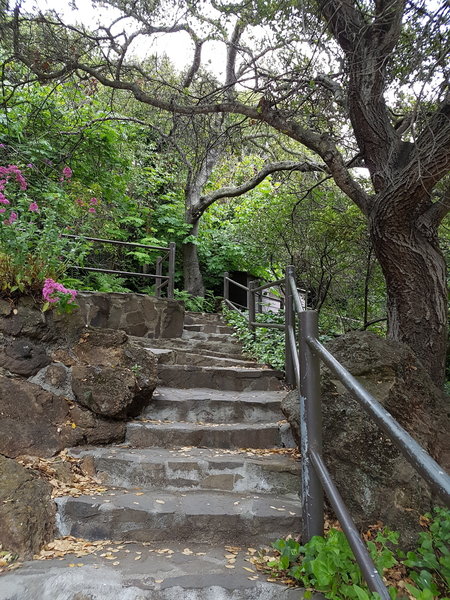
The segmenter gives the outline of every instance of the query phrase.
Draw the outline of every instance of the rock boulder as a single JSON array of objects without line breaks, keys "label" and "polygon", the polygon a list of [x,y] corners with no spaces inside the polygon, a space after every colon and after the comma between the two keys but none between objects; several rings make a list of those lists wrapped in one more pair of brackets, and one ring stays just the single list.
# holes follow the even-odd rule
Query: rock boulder
[{"label": "rock boulder", "polygon": [[11,458],[26,454],[45,457],[52,456],[66,447],[86,443],[109,443],[123,441],[126,424],[108,419],[102,419],[83,407],[75,405],[64,397],[55,395],[39,386],[24,379],[0,376],[0,453]]},{"label": "rock boulder", "polygon": [[72,368],[72,389],[78,402],[96,414],[113,418],[125,418],[137,415],[150,400],[157,383],[157,358],[151,353],[132,342],[124,332],[119,331],[89,328],[83,334],[73,349],[77,362]]},{"label": "rock boulder", "polygon": [[55,505],[51,498],[51,486],[31,471],[25,468],[15,461],[0,455],[0,544],[3,549],[17,554],[22,558],[27,559],[40,550],[41,546],[51,540],[53,536],[55,519]]}]

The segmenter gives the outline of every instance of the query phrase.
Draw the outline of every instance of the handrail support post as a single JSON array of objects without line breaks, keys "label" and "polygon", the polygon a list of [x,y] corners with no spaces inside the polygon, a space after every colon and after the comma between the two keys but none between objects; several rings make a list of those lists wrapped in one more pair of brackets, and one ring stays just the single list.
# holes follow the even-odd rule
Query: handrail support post
[{"label": "handrail support post", "polygon": [[301,492],[302,506],[302,540],[304,544],[314,536],[323,536],[324,530],[324,497],[322,485],[311,460],[311,447],[313,444],[315,452],[322,454],[322,423],[320,377],[320,360],[310,348],[307,341],[307,337],[318,338],[318,315],[316,311],[305,311],[300,313],[300,415],[302,470],[302,488]]},{"label": "handrail support post", "polygon": [[290,265],[286,267],[285,278],[285,376],[286,382],[289,386],[293,386],[295,383],[295,376],[292,349],[290,341],[290,329],[295,327],[295,321],[292,292],[291,288],[290,277],[293,277],[295,272],[294,266]]},{"label": "handrail support post", "polygon": [[256,319],[256,295],[253,288],[257,287],[257,281],[253,280],[248,281],[247,303],[248,307],[248,311],[249,327],[254,336],[255,331],[255,327],[253,324]]},{"label": "handrail support post", "polygon": [[176,242],[170,242],[169,247],[169,254],[168,277],[167,296],[170,300],[174,298],[174,289],[175,267],[175,262]]},{"label": "handrail support post", "polygon": [[224,274],[224,278],[223,289],[224,290],[223,295],[225,301],[227,301],[230,299],[229,296],[229,272],[225,272]]}]

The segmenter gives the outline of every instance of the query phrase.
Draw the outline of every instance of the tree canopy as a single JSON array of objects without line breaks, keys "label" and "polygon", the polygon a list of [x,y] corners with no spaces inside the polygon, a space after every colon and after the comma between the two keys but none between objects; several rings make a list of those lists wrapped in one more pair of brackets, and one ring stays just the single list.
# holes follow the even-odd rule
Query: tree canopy
[{"label": "tree canopy", "polygon": [[[110,23],[103,22],[98,26],[69,23],[58,11],[34,12],[12,5],[4,12],[1,26],[9,59],[20,61],[28,70],[27,78],[45,82],[76,76],[82,81],[94,79],[114,91],[124,91],[149,108],[193,118],[199,115],[240,115],[254,136],[273,131],[281,148],[288,145],[297,155],[296,162],[310,160],[357,206],[366,219],[374,252],[381,266],[387,286],[389,335],[412,346],[436,381],[442,382],[447,332],[446,266],[438,241],[438,227],[449,210],[450,118],[450,95],[448,83],[449,29],[449,5],[445,2],[393,0],[310,0],[301,4],[285,1],[262,0],[249,2],[148,2],[144,0],[111,0],[93,3],[115,9]],[[136,57],[137,46],[149,45],[159,36],[178,36],[181,32],[190,39],[192,59],[181,78],[173,78],[165,60],[155,52],[144,61]],[[221,80],[203,64],[209,43],[224,45],[226,59]],[[370,176],[362,180],[358,172],[362,166]],[[278,158],[287,158],[280,149]]]}]

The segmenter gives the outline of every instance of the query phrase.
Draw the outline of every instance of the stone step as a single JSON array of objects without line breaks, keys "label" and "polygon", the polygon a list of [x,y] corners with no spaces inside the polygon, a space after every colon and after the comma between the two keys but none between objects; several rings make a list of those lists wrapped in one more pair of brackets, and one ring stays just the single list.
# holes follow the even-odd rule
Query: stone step
[{"label": "stone step", "polygon": [[194,365],[199,366],[226,367],[235,366],[245,368],[253,368],[258,366],[262,367],[264,365],[259,365],[254,361],[229,357],[221,357],[209,355],[205,352],[201,353],[190,352],[185,350],[174,349],[144,348],[158,356],[158,364]]},{"label": "stone step", "polygon": [[287,391],[263,391],[241,392],[225,391],[203,388],[177,389],[179,388],[158,387],[155,391],[150,405],[145,408],[141,415],[145,418],[166,421],[172,421],[214,423],[249,423],[270,422],[275,423],[285,418],[279,406]]},{"label": "stone step", "polygon": [[189,490],[196,489],[279,494],[297,493],[300,487],[300,469],[299,462],[287,454],[278,454],[272,451],[255,453],[193,448],[184,448],[176,451],[160,448],[135,450],[121,447],[85,449],[71,449],[71,456],[92,461],[97,476],[105,485],[126,488],[140,487],[144,489]]},{"label": "stone step", "polygon": [[204,367],[176,365],[160,365],[158,372],[160,385],[168,387],[176,387],[181,389],[206,387],[214,389],[238,391],[267,390],[279,390],[282,386],[281,381],[283,374],[279,371],[268,369],[228,367]]},{"label": "stone step", "polygon": [[207,333],[203,331],[191,331],[187,329],[184,329],[182,335],[182,339],[199,340],[203,340],[214,341],[222,343],[236,339],[228,333]]},{"label": "stone step", "polygon": [[296,496],[239,494],[222,491],[191,491],[187,494],[162,490],[143,491],[115,489],[95,496],[63,497],[55,499],[58,513],[57,519],[59,534],[63,536],[69,535],[89,540],[105,540],[152,542],[175,542],[221,544],[266,544],[280,537],[300,532],[300,502]]},{"label": "stone step", "polygon": [[201,323],[193,324],[184,324],[184,331],[195,332],[201,332],[209,334],[225,334],[232,335],[235,331],[232,327],[225,325],[219,324],[207,323],[199,324]]},{"label": "stone step", "polygon": [[184,323],[185,325],[200,324],[207,324],[226,325],[225,321],[222,314],[218,313],[203,313],[188,311],[185,312]]},{"label": "stone step", "polygon": [[204,353],[213,356],[222,357],[237,358],[246,361],[246,357],[242,355],[242,346],[231,337],[228,342],[195,340],[179,338],[167,339],[163,339],[133,338],[133,341],[145,348],[154,349],[166,349],[198,353],[200,354]]},{"label": "stone step", "polygon": [[118,542],[99,548],[94,553],[81,557],[71,553],[62,558],[25,562],[20,569],[1,574],[0,600],[225,600],[302,600],[304,591],[265,581],[264,575],[258,572],[250,561],[254,549],[246,545],[242,548],[233,549],[234,559],[230,559],[231,553],[222,545],[214,545],[185,543],[178,544],[165,542],[160,544],[124,543]]},{"label": "stone step", "polygon": [[227,449],[293,447],[291,432],[288,423],[274,424],[270,423],[248,424],[206,424],[154,421],[150,422],[138,421],[132,421],[127,424],[125,441],[130,446],[136,448],[178,448],[188,446],[208,448],[222,448]]}]

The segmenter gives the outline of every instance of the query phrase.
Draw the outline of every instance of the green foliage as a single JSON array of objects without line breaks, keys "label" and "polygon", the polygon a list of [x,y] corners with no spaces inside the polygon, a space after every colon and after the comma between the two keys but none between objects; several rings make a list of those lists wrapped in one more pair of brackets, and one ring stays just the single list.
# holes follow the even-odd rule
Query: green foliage
[{"label": "green foliage", "polygon": [[132,291],[125,286],[125,279],[124,279],[113,274],[103,273],[91,273],[84,279],[82,288],[77,289],[81,289],[109,293],[117,292],[126,293]]},{"label": "green foliage", "polygon": [[[315,536],[303,546],[292,539],[279,539],[272,545],[277,552],[277,557],[266,564],[272,577],[289,576],[308,590],[322,592],[329,600],[374,600],[380,596],[369,590],[344,533],[331,528],[324,537]],[[418,600],[442,600],[450,594],[450,510],[436,507],[433,515],[425,515],[430,523],[428,530],[419,535],[418,547],[416,551],[405,554],[395,548],[398,543],[398,534],[386,528],[377,532],[375,538],[367,543],[369,552],[379,573],[383,575],[391,567],[403,564],[407,569],[405,586],[409,593]],[[397,588],[390,587],[389,592],[392,599],[400,598]],[[411,579],[415,585],[407,582]]]},{"label": "green foliage", "polygon": [[[410,575],[416,586],[406,585],[412,596],[420,600],[426,600],[433,597],[439,597],[440,590],[450,594],[450,511],[442,508],[435,508],[434,517],[426,514],[427,519],[432,519],[428,531],[422,532],[419,536],[419,546],[415,552],[408,552],[403,564],[412,569]],[[426,594],[431,591],[432,596]]]},{"label": "green foliage", "polygon": [[[254,333],[248,328],[248,317],[247,317],[224,306],[223,313],[228,324],[236,330],[236,336],[242,344],[245,354],[277,369],[284,370],[284,345],[285,341],[284,336],[284,331],[279,329],[262,327],[256,327]],[[284,310],[277,313],[270,312],[266,313],[258,313],[256,316],[256,321],[262,323],[284,323]]]},{"label": "green foliage", "polygon": [[174,289],[174,295],[175,299],[184,302],[185,308],[187,311],[198,312],[216,312],[217,308],[218,300],[210,290],[206,290],[204,297],[194,296],[186,291],[184,290],[180,290]]},{"label": "green foliage", "polygon": [[61,237],[58,216],[65,193],[55,183],[46,194],[38,194],[37,190],[29,186],[25,188],[26,182],[20,188],[11,177],[4,183],[4,201],[9,203],[0,205],[3,212],[0,224],[0,295],[9,296],[20,294],[38,294],[42,287],[44,280],[48,278],[57,279],[61,276],[69,262],[75,260],[80,251],[80,246],[70,240]]}]

